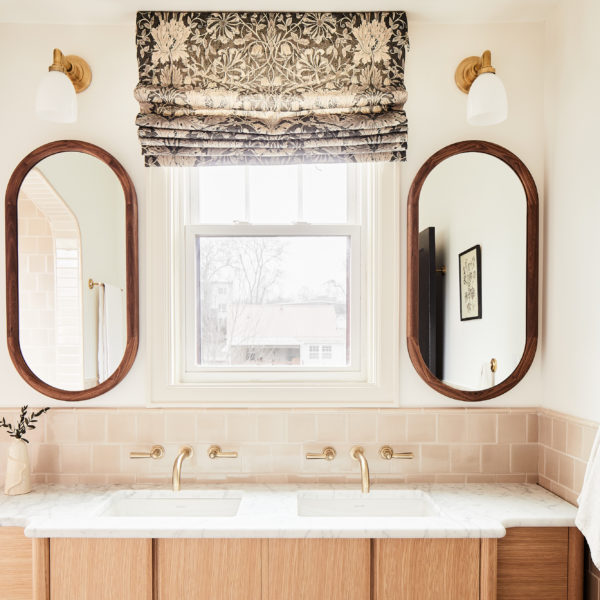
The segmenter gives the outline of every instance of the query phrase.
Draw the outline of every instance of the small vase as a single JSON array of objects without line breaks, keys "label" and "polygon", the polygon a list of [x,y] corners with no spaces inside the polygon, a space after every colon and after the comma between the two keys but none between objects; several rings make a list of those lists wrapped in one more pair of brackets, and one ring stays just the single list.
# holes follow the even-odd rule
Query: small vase
[{"label": "small vase", "polygon": [[27,443],[20,439],[14,439],[9,446],[8,453],[8,459],[6,471],[4,491],[6,495],[19,495],[31,492],[30,465]]}]

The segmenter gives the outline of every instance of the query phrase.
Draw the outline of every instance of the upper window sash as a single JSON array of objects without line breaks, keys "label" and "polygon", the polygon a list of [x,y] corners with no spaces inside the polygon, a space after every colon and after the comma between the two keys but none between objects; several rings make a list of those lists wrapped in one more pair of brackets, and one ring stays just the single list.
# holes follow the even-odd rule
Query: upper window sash
[{"label": "upper window sash", "polygon": [[[203,221],[201,205],[204,200],[201,183],[202,169],[194,168],[181,168],[182,174],[186,181],[185,186],[186,190],[184,224],[209,224]],[[344,165],[346,169],[346,224],[360,225],[363,210],[360,200],[359,189],[361,185],[361,165],[348,164]],[[307,191],[303,181],[302,165],[294,165],[293,169],[295,174],[295,186],[290,185],[290,190],[294,190],[296,197],[296,211],[295,218],[281,223],[309,223],[310,221],[305,214],[304,208]],[[266,169],[263,167],[238,166],[234,168],[244,172],[243,179],[244,183],[242,193],[244,197],[243,212],[238,219],[226,222],[216,223],[213,225],[239,223],[265,224],[260,221],[251,219],[251,208],[250,193],[251,181],[249,175],[251,169]],[[218,170],[224,167],[210,167]],[[326,163],[322,168],[327,168]]]}]

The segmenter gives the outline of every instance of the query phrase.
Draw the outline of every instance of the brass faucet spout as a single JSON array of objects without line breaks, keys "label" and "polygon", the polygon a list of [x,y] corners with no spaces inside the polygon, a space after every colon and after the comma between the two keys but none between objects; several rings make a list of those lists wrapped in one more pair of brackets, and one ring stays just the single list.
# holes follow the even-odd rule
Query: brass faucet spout
[{"label": "brass faucet spout", "polygon": [[350,451],[351,457],[359,462],[361,470],[361,479],[362,493],[369,493],[370,489],[370,476],[368,464],[366,457],[364,455],[364,449],[359,446],[354,446]]},{"label": "brass faucet spout", "polygon": [[182,464],[185,458],[190,458],[193,454],[193,449],[189,446],[183,446],[180,450],[175,460],[173,468],[172,477],[172,487],[174,492],[180,491],[181,484],[180,482],[181,478],[181,474]]}]

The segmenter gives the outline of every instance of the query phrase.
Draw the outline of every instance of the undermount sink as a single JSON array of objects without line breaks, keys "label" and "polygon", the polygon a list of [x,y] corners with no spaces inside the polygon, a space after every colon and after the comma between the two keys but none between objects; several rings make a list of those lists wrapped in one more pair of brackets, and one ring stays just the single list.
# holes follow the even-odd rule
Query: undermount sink
[{"label": "undermount sink", "polygon": [[241,500],[241,494],[233,494],[229,493],[225,496],[222,494],[206,492],[176,493],[168,492],[150,495],[127,495],[114,497],[100,514],[100,516],[111,517],[232,517],[237,514]]},{"label": "undermount sink", "polygon": [[375,491],[368,494],[363,494],[358,491],[336,491],[300,492],[297,497],[298,505],[298,515],[304,517],[408,517],[412,518],[437,516],[441,513],[428,494],[418,490],[407,490],[405,491]]}]

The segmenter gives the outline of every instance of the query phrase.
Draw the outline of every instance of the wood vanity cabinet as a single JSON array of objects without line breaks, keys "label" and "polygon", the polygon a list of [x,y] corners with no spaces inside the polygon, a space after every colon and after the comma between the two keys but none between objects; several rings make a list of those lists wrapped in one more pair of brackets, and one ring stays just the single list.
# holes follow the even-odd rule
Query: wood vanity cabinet
[{"label": "wood vanity cabinet", "polygon": [[373,600],[479,600],[480,576],[480,539],[375,539],[373,543]]},{"label": "wood vanity cabinet", "polygon": [[370,600],[370,540],[308,539],[235,539],[227,540],[195,539],[160,539],[155,541],[155,570],[156,600],[321,600]]},{"label": "wood vanity cabinet", "polygon": [[579,600],[583,598],[583,582],[584,538],[577,528],[567,528],[534,527],[530,528],[509,528],[505,537],[497,540],[497,600],[565,600]]},{"label": "wood vanity cabinet", "polygon": [[29,600],[33,599],[32,580],[32,540],[25,537],[23,528],[13,527],[0,527],[0,600]]},{"label": "wood vanity cabinet", "polygon": [[156,591],[155,600],[256,600],[261,598],[262,576],[262,550],[263,540],[257,539],[156,539],[155,543],[154,572]]},{"label": "wood vanity cabinet", "polygon": [[[583,538],[576,528],[513,528],[501,539],[105,539],[36,539],[33,544],[34,568],[34,600],[463,600],[581,600],[583,596]],[[0,599],[20,600],[31,595],[3,595],[0,585]],[[31,552],[29,548],[29,570],[31,574]],[[27,552],[20,538],[22,552]]]},{"label": "wood vanity cabinet", "polygon": [[153,575],[152,570],[152,539],[97,539],[75,538],[54,538],[49,541],[49,585],[46,581],[45,595],[40,594],[35,600],[130,600],[152,600]]},{"label": "wood vanity cabinet", "polygon": [[373,600],[583,600],[583,536],[576,528],[556,527],[509,528],[505,537],[497,539],[391,539],[373,540]]},{"label": "wood vanity cabinet", "polygon": [[267,541],[266,595],[263,592],[263,600],[369,600],[371,584],[371,539],[272,539]]}]

